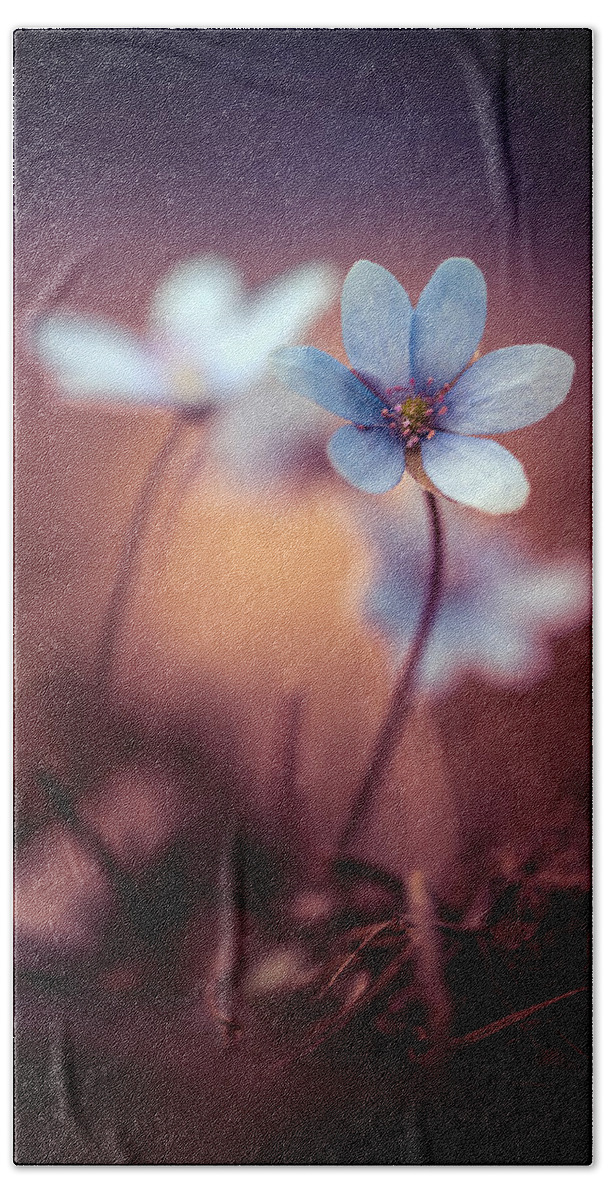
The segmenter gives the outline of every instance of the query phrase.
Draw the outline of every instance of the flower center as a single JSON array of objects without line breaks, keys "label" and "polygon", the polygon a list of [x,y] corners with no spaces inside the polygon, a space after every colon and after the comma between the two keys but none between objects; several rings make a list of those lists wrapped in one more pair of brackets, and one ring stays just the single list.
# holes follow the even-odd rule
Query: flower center
[{"label": "flower center", "polygon": [[[414,380],[412,379],[409,387],[395,387],[386,393],[387,405],[382,411],[382,415],[389,425],[389,429],[404,441],[407,448],[413,449],[422,441],[434,436],[435,430],[433,423],[435,416],[445,413],[446,409],[442,402],[443,398],[441,392],[434,400],[420,393],[414,393]],[[438,400],[440,407],[436,407]]]},{"label": "flower center", "polygon": [[174,390],[182,403],[198,404],[203,398],[207,390],[204,382],[198,372],[190,366],[181,364],[172,368],[172,381]]}]

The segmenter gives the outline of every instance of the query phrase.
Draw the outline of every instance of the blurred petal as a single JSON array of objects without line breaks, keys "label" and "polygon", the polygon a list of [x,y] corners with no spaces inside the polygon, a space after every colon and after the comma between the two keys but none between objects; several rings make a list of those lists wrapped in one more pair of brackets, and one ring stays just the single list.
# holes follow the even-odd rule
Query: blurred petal
[{"label": "blurred petal", "polygon": [[[495,685],[531,685],[551,668],[550,638],[581,626],[588,616],[590,601],[590,570],[579,559],[539,563],[498,522],[453,505],[443,507],[445,546],[445,574],[438,615],[417,677],[420,690],[443,694],[472,672]],[[387,638],[399,661],[409,651],[418,625],[431,563],[427,521],[419,490],[403,486],[382,499],[361,497],[348,503],[348,514],[371,551],[371,566],[362,589],[359,583],[357,597],[364,619]]]},{"label": "blurred petal", "polygon": [[310,264],[277,279],[263,289],[235,315],[235,319],[208,350],[213,372],[221,376],[228,386],[245,387],[258,380],[267,368],[269,358],[273,351],[303,335],[307,329],[329,305],[337,292],[337,275],[327,266]]},{"label": "blurred petal", "polygon": [[219,258],[205,257],[178,264],[166,277],[155,292],[151,308],[151,323],[153,331],[180,346],[191,347],[218,331],[226,322],[232,319],[235,310],[241,299],[240,277],[231,264]]},{"label": "blurred petal", "polygon": [[236,478],[240,484],[254,489],[294,482],[294,476],[307,477],[329,469],[326,452],[327,440],[335,428],[334,417],[323,408],[277,385],[266,384],[247,392],[243,399],[221,409],[210,431],[210,440],[215,457],[223,471]]},{"label": "blurred petal", "polygon": [[411,344],[412,373],[418,389],[427,391],[429,378],[434,379],[429,393],[434,394],[441,386],[452,381],[465,367],[478,347],[484,330],[486,315],[486,287],[483,274],[473,262],[464,258],[450,258],[440,265],[423,291],[412,318]]},{"label": "blurred petal", "polygon": [[267,346],[269,351],[302,336],[308,327],[325,309],[337,294],[337,274],[329,267],[322,264],[309,264],[275,280],[259,292],[251,301],[248,322],[251,336]]},{"label": "blurred petal", "polygon": [[167,395],[168,383],[157,360],[133,337],[125,331],[111,324],[68,314],[60,314],[42,319],[36,323],[33,333],[33,346],[42,364],[56,375],[59,383],[66,392],[86,396],[121,397],[152,401]]},{"label": "blurred petal", "polygon": [[443,494],[454,500],[492,514],[512,512],[522,507],[529,493],[529,485],[522,466],[512,454],[497,443],[487,439],[480,440],[439,432],[433,438],[423,441],[421,451],[423,467],[430,479]]},{"label": "blurred petal", "polygon": [[329,355],[312,347],[294,347],[278,350],[273,356],[273,365],[280,379],[289,387],[339,416],[359,424],[378,425],[382,422],[381,413],[383,402],[370,391],[351,371]]},{"label": "blurred petal", "polygon": [[588,615],[591,602],[591,581],[589,572],[579,563],[565,561],[556,565],[544,566],[540,565],[526,573],[513,571],[511,578],[505,578],[504,587],[505,603],[521,608],[521,621],[532,626],[541,622],[552,630],[561,631],[571,629]]},{"label": "blurred petal", "polygon": [[386,389],[407,385],[411,376],[409,348],[412,308],[408,295],[392,274],[379,265],[362,259],[352,267],[345,281],[342,294],[342,327],[344,347],[352,367],[369,379],[374,386]]},{"label": "blurred petal", "polygon": [[28,842],[15,862],[15,914],[17,929],[17,953],[19,958],[38,966],[50,956],[56,963],[64,955],[93,948],[99,935],[99,929],[104,917],[112,908],[112,893],[107,877],[88,847],[83,847],[70,831],[50,825]]},{"label": "blurred petal", "polygon": [[351,484],[365,491],[376,494],[387,491],[398,484],[403,475],[405,462],[403,444],[382,429],[362,431],[348,425],[336,430],[328,445],[328,454],[333,465]]},{"label": "blurred petal", "polygon": [[523,345],[504,348],[482,357],[466,371],[447,394],[444,400],[448,410],[442,421],[442,427],[455,433],[499,433],[521,428],[541,420],[564,400],[571,386],[575,365],[571,357],[561,350],[543,345]]}]

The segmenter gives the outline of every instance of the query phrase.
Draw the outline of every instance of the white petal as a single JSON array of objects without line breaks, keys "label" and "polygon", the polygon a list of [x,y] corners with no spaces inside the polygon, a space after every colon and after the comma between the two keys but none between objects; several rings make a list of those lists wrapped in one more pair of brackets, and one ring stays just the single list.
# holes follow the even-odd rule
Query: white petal
[{"label": "white petal", "polygon": [[134,337],[124,330],[109,323],[66,313],[53,315],[39,320],[35,325],[32,336],[33,347],[43,365],[55,374],[61,387],[72,395],[130,398],[151,401],[164,399],[168,395],[169,385],[159,361]]},{"label": "white petal", "polygon": [[150,315],[152,334],[178,347],[194,347],[215,334],[233,320],[235,311],[242,299],[241,278],[229,262],[215,257],[206,257],[180,263],[166,276],[154,294]]},{"label": "white petal", "polygon": [[[470,259],[453,258],[445,261],[439,266],[421,294],[412,319],[411,338],[412,373],[419,389],[433,394],[443,385],[452,381],[468,363],[479,345],[484,329],[486,314],[486,286],[482,272]],[[433,385],[428,384],[428,378],[433,378]]]},{"label": "white petal", "polygon": [[507,347],[484,356],[468,368],[445,397],[447,412],[443,418],[441,427],[454,433],[478,434],[507,432],[527,426],[541,420],[564,400],[571,386],[575,365],[571,357],[561,350],[540,344]]},{"label": "white petal", "polygon": [[488,439],[479,439],[441,432],[437,432],[433,438],[422,442],[421,450],[423,467],[431,482],[448,497],[463,504],[494,514],[506,513],[518,510],[525,503],[529,493],[529,485],[522,466],[512,454],[499,444]]},{"label": "white petal", "polygon": [[328,445],[328,454],[333,465],[350,483],[364,491],[374,494],[386,492],[397,485],[403,476],[405,461],[402,443],[382,429],[361,431],[352,425],[345,425],[336,431]]},{"label": "white petal", "polygon": [[409,348],[412,307],[407,293],[388,270],[372,262],[361,260],[352,267],[345,281],[342,294],[342,329],[344,346],[352,367],[375,386],[385,390],[408,385],[411,373]]},{"label": "white petal", "polygon": [[257,382],[268,368],[270,355],[279,348],[300,338],[327,308],[337,293],[337,276],[329,266],[310,264],[276,279],[251,298],[234,316],[233,322],[225,328],[220,338],[210,350],[212,374],[216,373],[231,387],[245,387]]}]

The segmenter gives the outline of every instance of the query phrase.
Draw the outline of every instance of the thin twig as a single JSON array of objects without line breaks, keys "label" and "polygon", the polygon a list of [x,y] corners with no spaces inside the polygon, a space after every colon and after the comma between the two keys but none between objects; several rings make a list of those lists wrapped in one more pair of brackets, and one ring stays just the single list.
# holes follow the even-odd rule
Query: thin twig
[{"label": "thin twig", "polygon": [[559,1038],[563,1041],[580,1056],[586,1059],[588,1058],[588,1055],[569,1039],[564,1036],[560,1031],[556,1031]]},{"label": "thin twig", "polygon": [[353,950],[340,965],[318,995],[318,999],[323,998],[343,973],[359,955],[361,951],[373,941],[377,935],[394,924],[392,919],[378,924],[369,929],[366,934]]},{"label": "thin twig", "polygon": [[587,987],[583,986],[567,992],[561,995],[536,1004],[526,1009],[511,1013],[486,1026],[472,1031],[464,1035],[450,1039],[450,1046],[454,1047],[473,1044],[492,1036],[515,1024],[519,1023],[550,1006],[569,998],[587,991]]},{"label": "thin twig", "polygon": [[[356,1004],[343,1009],[336,1015],[319,1022],[313,1027],[306,1042],[289,1058],[283,1061],[282,1066],[289,1065],[299,1058],[316,1050],[347,1024],[353,1016],[371,1003],[382,991],[388,982],[396,976],[410,954],[409,949],[400,955],[386,968],[373,987],[369,988]],[[461,1036],[449,1039],[447,1043],[448,1048],[454,1049],[473,1044],[500,1033],[505,1029],[526,1020],[537,1013],[557,1003],[587,991],[587,987],[581,987],[506,1016],[488,1025]]]},{"label": "thin twig", "polygon": [[409,944],[388,965],[378,978],[375,984],[369,987],[355,1003],[341,1009],[337,1014],[319,1021],[312,1029],[305,1043],[301,1046],[286,1060],[281,1065],[285,1066],[292,1063],[305,1054],[311,1053],[346,1025],[354,1016],[365,1008],[380,995],[387,985],[396,977],[411,955],[411,948]]}]

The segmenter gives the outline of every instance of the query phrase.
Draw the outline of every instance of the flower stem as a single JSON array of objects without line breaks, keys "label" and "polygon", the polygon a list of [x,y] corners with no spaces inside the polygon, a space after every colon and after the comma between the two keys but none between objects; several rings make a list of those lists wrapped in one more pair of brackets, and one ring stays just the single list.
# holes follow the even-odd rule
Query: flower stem
[{"label": "flower stem", "polygon": [[239,1016],[239,1005],[242,977],[244,969],[244,952],[243,873],[242,853],[238,830],[233,835],[231,844],[226,847],[220,864],[218,905],[219,939],[215,976],[212,982],[211,997],[212,1012],[219,1020],[222,1027],[224,1044],[227,1048],[234,1045],[241,1035],[241,1026]]},{"label": "flower stem", "polygon": [[167,467],[180,441],[185,423],[178,412],[174,417],[167,435],[153,460],[145,477],[130,519],[100,637],[97,655],[97,680],[100,693],[104,697],[109,692],[117,641],[128,603],[137,561],[153,508]]},{"label": "flower stem", "polygon": [[338,856],[342,854],[365,822],[374,794],[388,772],[394,754],[399,744],[411,707],[411,703],[415,688],[417,672],[434,625],[441,596],[444,561],[444,543],[443,528],[436,498],[431,492],[425,492],[425,496],[431,528],[432,546],[432,562],[426,597],[412,649],[394,689],[384,721],[376,739],[374,749],[361,785],[353,800],[348,819],[338,844]]}]

